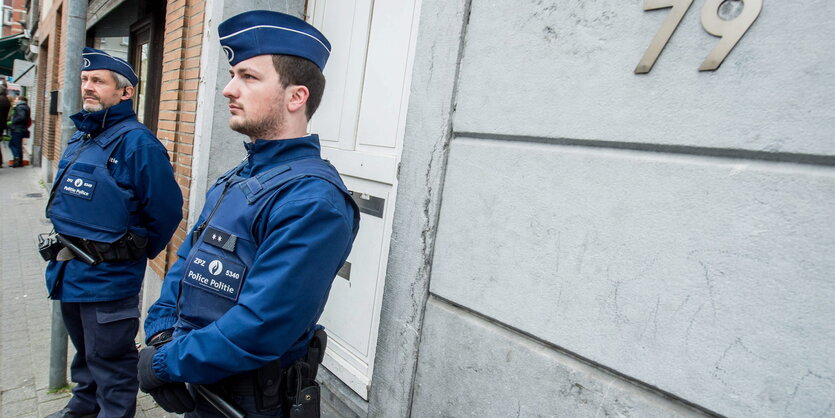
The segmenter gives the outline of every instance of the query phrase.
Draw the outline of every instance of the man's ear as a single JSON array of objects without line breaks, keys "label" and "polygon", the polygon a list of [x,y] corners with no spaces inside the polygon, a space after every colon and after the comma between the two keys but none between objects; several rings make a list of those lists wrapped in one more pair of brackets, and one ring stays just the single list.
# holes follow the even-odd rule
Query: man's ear
[{"label": "man's ear", "polygon": [[292,113],[298,112],[300,110],[304,111],[306,103],[310,94],[308,88],[305,86],[295,85],[287,86],[287,108]]},{"label": "man's ear", "polygon": [[136,87],[130,86],[124,88],[122,96],[121,95],[121,100],[123,101],[131,99],[134,96],[135,92],[135,88]]}]

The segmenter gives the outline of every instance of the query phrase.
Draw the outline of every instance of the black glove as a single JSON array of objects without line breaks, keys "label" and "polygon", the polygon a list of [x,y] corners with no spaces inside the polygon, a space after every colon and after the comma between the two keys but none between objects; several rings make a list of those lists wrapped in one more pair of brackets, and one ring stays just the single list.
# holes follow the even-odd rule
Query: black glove
[{"label": "black glove", "polygon": [[195,410],[195,400],[186,388],[185,383],[179,382],[166,382],[160,379],[153,370],[153,357],[157,348],[152,346],[142,349],[139,354],[138,371],[139,386],[142,391],[151,395],[159,406],[166,411],[181,414]]}]

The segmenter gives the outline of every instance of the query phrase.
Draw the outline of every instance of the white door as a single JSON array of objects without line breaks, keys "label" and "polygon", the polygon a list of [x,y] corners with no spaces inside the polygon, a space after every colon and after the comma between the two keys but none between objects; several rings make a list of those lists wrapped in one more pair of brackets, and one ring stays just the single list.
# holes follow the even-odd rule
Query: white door
[{"label": "white door", "polygon": [[380,313],[396,192],[396,179],[402,145],[420,0],[313,0],[308,2],[307,19],[323,32],[332,44],[332,53],[325,69],[326,89],[321,106],[311,121],[310,132],[320,134],[323,156],[331,161],[339,171],[361,209],[361,228],[348,261],[335,281],[321,323],[328,329],[329,341],[324,365],[364,399],[368,398],[377,339]]}]

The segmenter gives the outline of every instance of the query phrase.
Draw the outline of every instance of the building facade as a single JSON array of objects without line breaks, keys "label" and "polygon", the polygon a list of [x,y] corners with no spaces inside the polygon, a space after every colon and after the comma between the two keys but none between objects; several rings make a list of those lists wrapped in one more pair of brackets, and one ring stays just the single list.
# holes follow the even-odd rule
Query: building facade
[{"label": "building facade", "polygon": [[[835,416],[835,257],[835,149],[833,141],[835,83],[834,6],[824,1],[622,1],[346,0],[342,1],[188,0],[152,1],[87,1],[80,45],[107,47],[124,54],[143,74],[143,119],[168,147],[185,198],[184,221],[168,248],[147,270],[144,305],[154,300],[176,250],[201,209],[207,185],[244,156],[243,137],[228,129],[226,102],[221,94],[228,68],[217,41],[217,23],[241,11],[264,7],[306,18],[322,30],[334,45],[324,101],[310,127],[322,137],[323,153],[340,170],[362,210],[361,231],[349,260],[335,281],[323,320],[331,335],[322,378],[327,416],[715,416],[806,417]],[[50,103],[66,89],[71,0],[42,1],[36,41],[39,49],[36,124],[45,180],[57,164],[69,106],[50,111]]]},{"label": "building facade", "polygon": [[26,0],[4,0],[2,19],[2,37],[5,37],[23,33],[25,28],[26,12]]}]

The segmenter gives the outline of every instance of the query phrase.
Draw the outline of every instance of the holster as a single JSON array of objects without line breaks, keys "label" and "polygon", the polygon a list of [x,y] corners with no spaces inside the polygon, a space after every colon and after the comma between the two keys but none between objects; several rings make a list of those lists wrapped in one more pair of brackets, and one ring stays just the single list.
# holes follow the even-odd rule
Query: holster
[{"label": "holster", "polygon": [[323,360],[327,341],[327,335],[324,329],[319,328],[315,333],[308,346],[307,354],[303,358],[296,361],[285,369],[281,368],[279,361],[272,362],[256,371],[255,376],[255,394],[256,407],[258,411],[265,411],[282,405],[285,410],[285,415],[294,418],[320,418],[320,389],[318,384],[315,380],[319,366]]},{"label": "holster", "polygon": [[320,418],[320,389],[318,384],[311,376],[312,368],[306,363],[302,361],[296,361],[287,371],[287,404],[289,408],[287,415],[292,418]]},{"label": "holster", "polygon": [[56,259],[60,250],[65,247],[59,242],[54,234],[39,234],[38,239],[38,250],[44,261],[51,261]]},{"label": "holster", "polygon": [[323,360],[327,343],[327,334],[324,329],[320,327],[315,332],[309,344],[307,353],[303,360],[296,361],[287,371],[287,403],[289,407],[288,416],[292,418],[319,418],[321,413],[320,408],[320,386],[315,380],[319,366]]}]

